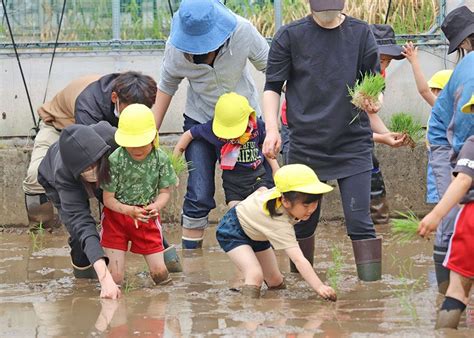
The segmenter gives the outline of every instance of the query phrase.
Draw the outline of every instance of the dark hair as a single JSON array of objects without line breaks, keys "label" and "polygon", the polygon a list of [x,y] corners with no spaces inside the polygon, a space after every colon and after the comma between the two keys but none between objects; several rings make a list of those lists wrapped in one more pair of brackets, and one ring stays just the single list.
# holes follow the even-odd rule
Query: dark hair
[{"label": "dark hair", "polygon": [[[312,203],[321,200],[322,194],[311,194],[293,191],[282,193],[283,197],[291,203],[300,202],[306,204]],[[267,208],[272,218],[276,216],[280,216],[282,214],[276,212],[276,199],[272,199],[267,202]]]},{"label": "dark hair", "polygon": [[129,71],[121,74],[114,80],[112,90],[114,92],[118,95],[120,102],[127,104],[139,103],[151,108],[155,101],[157,90],[157,83],[152,77],[133,71]]},{"label": "dark hair", "polygon": [[[462,48],[460,48],[460,44],[457,48],[457,58],[458,58],[457,62],[459,62],[466,54],[465,50]],[[474,51],[474,33],[470,35],[466,38],[468,40],[469,40],[470,45],[473,50],[471,51]],[[465,39],[464,39],[461,43],[462,45],[462,43]]]}]

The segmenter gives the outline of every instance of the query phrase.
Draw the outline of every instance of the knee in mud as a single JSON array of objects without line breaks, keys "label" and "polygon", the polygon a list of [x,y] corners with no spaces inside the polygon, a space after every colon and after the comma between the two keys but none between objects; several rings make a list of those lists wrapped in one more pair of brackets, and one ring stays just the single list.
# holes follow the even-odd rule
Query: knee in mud
[{"label": "knee in mud", "polygon": [[164,268],[157,271],[153,272],[150,273],[151,277],[155,283],[156,285],[165,284],[170,281],[169,275],[168,271]]}]

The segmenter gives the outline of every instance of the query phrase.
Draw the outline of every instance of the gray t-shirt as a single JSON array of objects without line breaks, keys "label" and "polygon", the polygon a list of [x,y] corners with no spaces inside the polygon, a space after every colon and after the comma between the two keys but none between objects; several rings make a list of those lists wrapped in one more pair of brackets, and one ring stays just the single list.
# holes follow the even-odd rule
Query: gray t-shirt
[{"label": "gray t-shirt", "polygon": [[[348,91],[364,73],[374,73],[379,71],[378,51],[375,39],[367,23],[348,16],[339,27],[332,29],[325,29],[316,24],[313,18],[309,16],[282,27],[276,34],[270,48],[266,74],[266,82],[287,81],[287,119],[291,133],[289,153],[289,162],[307,164],[315,170],[320,179],[325,180],[343,178],[372,169],[371,155],[373,144],[370,123],[366,113],[358,111],[350,102]],[[351,122],[358,113],[358,118]]]},{"label": "gray t-shirt", "polygon": [[474,136],[470,136],[466,141],[463,146],[455,162],[455,167],[453,171],[453,175],[455,176],[459,173],[463,173],[470,176],[473,180],[473,184],[472,184],[470,189],[461,202],[463,204],[469,203],[474,201]]}]

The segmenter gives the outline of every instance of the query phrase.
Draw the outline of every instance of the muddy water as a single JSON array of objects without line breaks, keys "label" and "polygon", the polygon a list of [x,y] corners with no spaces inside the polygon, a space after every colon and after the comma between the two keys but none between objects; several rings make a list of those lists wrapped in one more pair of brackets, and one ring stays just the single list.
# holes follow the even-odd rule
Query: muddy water
[{"label": "muddy water", "polygon": [[[240,286],[241,278],[215,240],[213,228],[208,231],[203,251],[191,254],[181,254],[185,272],[173,275],[172,284],[156,288],[147,274],[144,261],[140,256],[127,255],[127,281],[123,288],[123,297],[120,301],[100,300],[98,284],[92,281],[74,279],[70,268],[66,234],[44,234],[33,238],[27,234],[0,234],[0,337],[50,337],[108,336],[112,337],[145,336],[185,337],[222,336],[309,337],[315,336],[336,337],[374,337],[382,335],[416,337],[435,336],[474,337],[474,306],[467,309],[458,331],[433,332],[436,310],[441,299],[437,294],[431,256],[432,243],[420,240],[402,245],[393,238],[387,226],[377,228],[384,238],[383,251],[383,278],[380,282],[364,283],[357,281],[350,240],[346,238],[342,225],[330,223],[321,225],[317,232],[316,270],[324,280],[326,268],[333,266],[332,248],[336,245],[342,252],[343,262],[337,275],[339,300],[335,303],[328,303],[318,298],[298,275],[289,273],[287,260],[282,253],[278,254],[279,264],[287,279],[288,290],[266,291],[260,300],[243,300],[237,292],[231,289]],[[170,229],[166,235],[171,243],[179,243],[179,229]]]}]

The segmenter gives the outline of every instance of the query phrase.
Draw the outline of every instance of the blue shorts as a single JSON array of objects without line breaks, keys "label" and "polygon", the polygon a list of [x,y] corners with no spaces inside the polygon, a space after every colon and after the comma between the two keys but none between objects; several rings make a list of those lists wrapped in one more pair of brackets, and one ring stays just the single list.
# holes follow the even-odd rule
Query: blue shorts
[{"label": "blue shorts", "polygon": [[216,232],[216,237],[221,247],[225,252],[229,252],[239,246],[244,245],[248,245],[252,248],[254,252],[258,252],[266,250],[271,247],[270,241],[256,241],[247,236],[242,228],[237,216],[235,208],[232,208],[226,213],[220,221],[217,227]]}]

